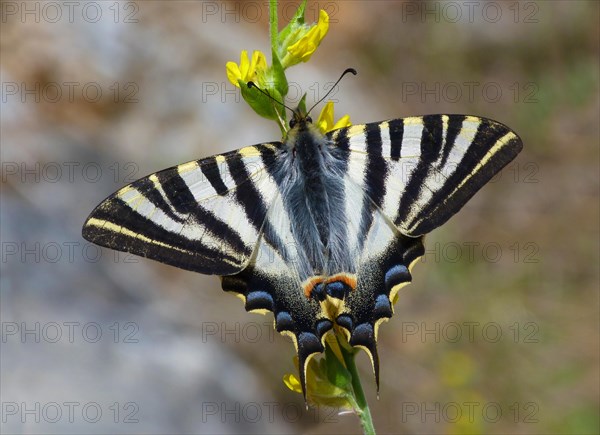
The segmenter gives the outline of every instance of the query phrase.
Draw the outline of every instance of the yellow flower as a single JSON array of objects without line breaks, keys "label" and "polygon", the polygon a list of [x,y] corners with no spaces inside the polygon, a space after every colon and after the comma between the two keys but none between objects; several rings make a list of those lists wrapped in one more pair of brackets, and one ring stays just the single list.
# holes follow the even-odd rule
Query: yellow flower
[{"label": "yellow flower", "polygon": [[351,124],[349,115],[345,115],[341,118],[334,124],[334,104],[330,100],[323,108],[320,114],[316,124],[319,129],[324,133],[337,129],[350,126]]},{"label": "yellow flower", "polygon": [[307,62],[320,44],[327,33],[329,28],[329,16],[324,10],[320,10],[318,23],[315,25],[303,36],[295,43],[287,48],[288,54],[292,57],[288,59],[285,59],[284,63],[287,67],[302,62]]},{"label": "yellow flower", "polygon": [[242,50],[240,57],[240,63],[239,65],[234,62],[227,62],[226,67],[227,76],[231,83],[240,88],[239,81],[247,82],[256,80],[257,73],[258,73],[267,69],[267,64],[265,55],[260,51],[255,50],[252,55],[252,59],[250,61],[246,50]]}]

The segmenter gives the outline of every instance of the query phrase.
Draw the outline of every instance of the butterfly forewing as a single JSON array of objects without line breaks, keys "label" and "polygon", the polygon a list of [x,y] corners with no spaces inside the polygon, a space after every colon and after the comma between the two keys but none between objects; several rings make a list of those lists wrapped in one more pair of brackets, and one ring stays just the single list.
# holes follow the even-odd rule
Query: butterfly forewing
[{"label": "butterfly forewing", "polygon": [[[363,186],[373,200],[394,222],[403,233],[410,236],[423,235],[441,225],[457,212],[472,196],[521,151],[522,143],[519,137],[505,125],[488,119],[461,115],[428,115],[354,126],[332,132],[331,137],[337,143],[350,149],[350,159],[362,162],[354,165],[364,170],[348,173],[357,183]],[[378,170],[373,170],[369,162],[377,161]]]},{"label": "butterfly forewing", "polygon": [[83,228],[83,237],[102,246],[136,254],[182,268],[208,274],[226,275],[238,272],[248,264],[264,223],[270,201],[277,193],[266,169],[268,158],[275,153],[280,143],[270,143],[244,148],[240,150],[176,166],[141,179],[123,188],[103,201],[89,216]]}]

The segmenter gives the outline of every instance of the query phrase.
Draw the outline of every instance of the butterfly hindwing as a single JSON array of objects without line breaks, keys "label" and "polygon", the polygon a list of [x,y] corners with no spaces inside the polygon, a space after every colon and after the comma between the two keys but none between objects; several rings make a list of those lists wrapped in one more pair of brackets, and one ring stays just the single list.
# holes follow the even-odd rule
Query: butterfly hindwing
[{"label": "butterfly hindwing", "polygon": [[410,269],[412,265],[424,252],[422,237],[413,238],[401,234],[392,222],[372,203],[371,225],[363,240],[360,253],[357,257],[357,283],[355,289],[349,293],[345,301],[344,310],[336,317],[336,323],[347,331],[348,340],[351,345],[363,348],[368,354],[372,363],[377,386],[379,386],[379,373],[377,347],[377,334],[381,322],[393,316],[393,306],[398,290],[412,280]]},{"label": "butterfly hindwing", "polygon": [[222,277],[222,286],[224,290],[237,293],[242,297],[247,311],[264,313],[268,311],[272,311],[274,318],[274,327],[278,332],[291,338],[297,351],[301,384],[305,392],[306,368],[311,356],[322,352],[324,348],[323,344],[324,336],[334,324],[322,314],[319,304],[313,299],[307,298],[301,290],[302,285],[295,272],[294,268],[283,262],[283,258],[262,240],[258,241],[257,256],[249,267],[238,274]]}]

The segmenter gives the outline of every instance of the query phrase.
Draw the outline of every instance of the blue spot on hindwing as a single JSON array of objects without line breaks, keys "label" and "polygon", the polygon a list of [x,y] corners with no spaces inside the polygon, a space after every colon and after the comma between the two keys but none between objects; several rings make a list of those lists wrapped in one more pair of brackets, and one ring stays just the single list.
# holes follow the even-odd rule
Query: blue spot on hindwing
[{"label": "blue spot on hindwing", "polygon": [[318,353],[322,352],[324,348],[319,339],[315,334],[308,332],[301,332],[297,337],[299,352],[305,357],[313,353]]},{"label": "blue spot on hindwing", "polygon": [[338,325],[346,329],[351,332],[353,328],[353,321],[350,315],[346,314],[342,314],[337,317],[336,322]]},{"label": "blue spot on hindwing", "polygon": [[351,346],[361,345],[365,346],[369,349],[375,341],[374,334],[374,330],[373,326],[369,323],[363,323],[356,326],[351,335],[350,342]]},{"label": "blue spot on hindwing", "polygon": [[391,318],[393,314],[390,301],[388,295],[382,294],[376,297],[375,306],[373,312],[375,319],[386,318]]},{"label": "blue spot on hindwing", "polygon": [[326,319],[321,319],[317,322],[315,327],[319,336],[319,337],[323,337],[324,334],[328,331],[332,329],[333,325],[333,324],[330,320]]},{"label": "blue spot on hindwing", "polygon": [[412,278],[408,269],[405,265],[399,264],[390,268],[385,275],[384,281],[387,292],[389,293],[393,287],[401,283],[406,282],[411,282]]},{"label": "blue spot on hindwing", "polygon": [[276,316],[276,330],[279,332],[287,330],[288,331],[294,331],[294,322],[290,314],[284,311],[280,311]]},{"label": "blue spot on hindwing", "polygon": [[325,300],[326,295],[325,291],[325,287],[324,283],[321,282],[314,286],[312,290],[311,295],[315,297],[318,301],[322,301]]},{"label": "blue spot on hindwing", "polygon": [[343,282],[339,281],[335,281],[327,284],[326,289],[327,294],[332,297],[342,300],[347,296],[352,289],[347,285]]},{"label": "blue spot on hindwing", "polygon": [[274,302],[273,298],[269,293],[265,291],[260,290],[258,291],[252,291],[246,295],[246,303],[245,305],[247,310],[265,309],[273,311],[274,307]]}]

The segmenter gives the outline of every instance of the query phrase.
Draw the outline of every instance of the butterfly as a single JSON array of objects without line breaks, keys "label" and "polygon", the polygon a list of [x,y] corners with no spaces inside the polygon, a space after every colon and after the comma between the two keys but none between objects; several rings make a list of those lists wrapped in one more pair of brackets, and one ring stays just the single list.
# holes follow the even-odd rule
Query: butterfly
[{"label": "butterfly", "polygon": [[377,340],[379,324],[391,318],[399,289],[412,281],[411,268],[424,253],[423,236],[446,222],[484,185],[522,150],[522,142],[516,133],[497,121],[474,116],[441,114],[402,118],[341,128],[324,134],[307,117],[296,110],[284,141],[264,143],[178,165],[137,180],[109,196],[95,208],[83,226],[83,237],[98,245],[142,256],[187,270],[221,276],[222,289],[240,295],[248,312],[273,312],[275,330],[292,338],[298,355],[300,381],[306,398],[306,369],[310,358],[324,351],[325,335],[335,329],[345,334],[349,344],[364,349],[371,359],[377,387],[379,383]]}]

